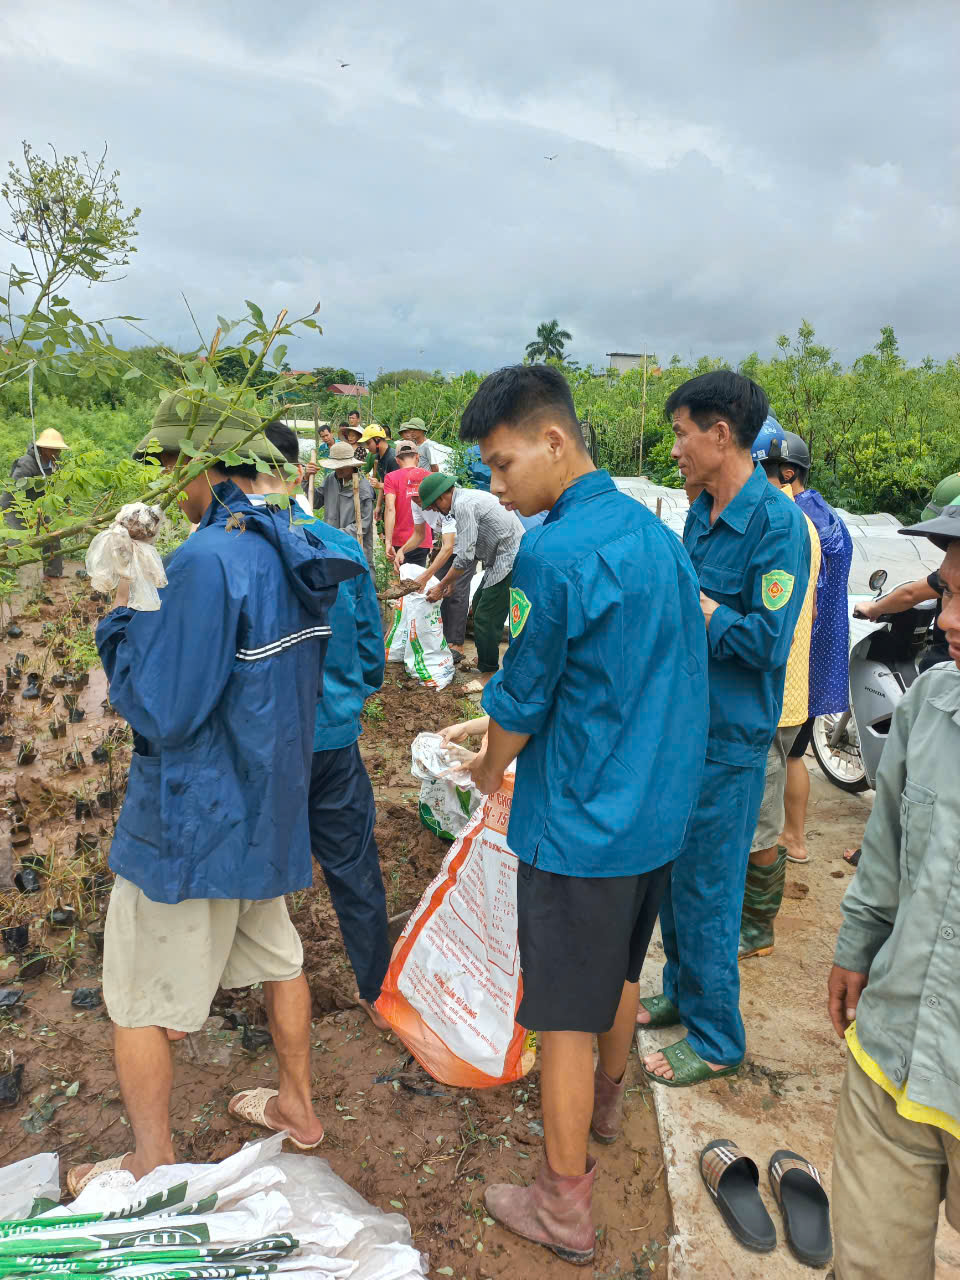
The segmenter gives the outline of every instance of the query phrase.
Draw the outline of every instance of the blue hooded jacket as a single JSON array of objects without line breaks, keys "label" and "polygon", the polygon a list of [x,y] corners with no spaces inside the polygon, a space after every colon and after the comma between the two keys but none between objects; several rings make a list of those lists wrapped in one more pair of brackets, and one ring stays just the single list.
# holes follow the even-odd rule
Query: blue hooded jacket
[{"label": "blue hooded jacket", "polygon": [[136,737],[127,790],[111,849],[110,867],[157,902],[174,903],[190,898],[271,899],[313,883],[307,809],[315,715],[330,627],[327,619],[340,582],[368,572],[361,564],[326,548],[318,538],[291,525],[288,512],[253,505],[231,480],[216,485],[213,499],[195,533],[170,557],[159,612],[115,608],[98,626],[96,639],[115,708],[130,722]]}]

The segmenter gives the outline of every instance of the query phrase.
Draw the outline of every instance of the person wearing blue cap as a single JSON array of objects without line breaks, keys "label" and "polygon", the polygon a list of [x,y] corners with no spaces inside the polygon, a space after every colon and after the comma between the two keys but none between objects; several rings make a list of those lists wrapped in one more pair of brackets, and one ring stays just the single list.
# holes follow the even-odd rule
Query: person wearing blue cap
[{"label": "person wearing blue cap", "polygon": [[802,513],[770,484],[762,468],[751,460],[751,449],[770,409],[766,394],[749,377],[719,369],[687,381],[669,396],[664,410],[676,436],[672,454],[686,480],[705,486],[689,511],[682,539],[698,575],[709,651],[710,723],[706,765],[698,802],[661,906],[660,918],[666,962],[661,993],[641,1001],[638,1023],[657,1028],[683,1023],[688,1036],[644,1058],[647,1080],[672,1087],[692,1085],[738,1071],[745,1055],[745,1032],[739,1008],[738,948],[746,867],[765,786],[765,762],[781,715],[787,659],[810,572],[810,545]]}]

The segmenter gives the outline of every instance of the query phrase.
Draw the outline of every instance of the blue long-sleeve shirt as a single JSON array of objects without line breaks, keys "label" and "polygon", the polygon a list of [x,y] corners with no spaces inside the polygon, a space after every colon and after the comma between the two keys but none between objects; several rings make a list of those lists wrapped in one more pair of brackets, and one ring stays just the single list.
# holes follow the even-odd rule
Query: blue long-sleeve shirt
[{"label": "blue long-sleeve shirt", "polygon": [[711,525],[712,497],[705,491],[690,507],[682,539],[697,574],[703,593],[718,603],[706,634],[709,651],[710,727],[707,757],[718,762],[749,767],[764,763],[781,714],[786,665],[798,617],[806,590],[810,567],[810,544],[804,516],[795,504],[770,483],[759,465],[740,491]]},{"label": "blue long-sleeve shirt", "polygon": [[513,568],[510,617],[511,639],[501,671],[486,685],[482,707],[505,730],[532,735],[518,757],[508,841],[520,860],[551,872],[580,877],[635,875],[664,865],[678,854],[700,786],[708,728],[707,655],[705,630],[695,575],[678,538],[640,503],[618,492],[606,471],[585,474],[563,493],[541,526],[524,535]]},{"label": "blue long-sleeve shirt", "polygon": [[[385,650],[382,624],[373,577],[368,572],[341,584],[328,617],[332,632],[327,650],[324,669],[323,691],[317,706],[314,737],[314,751],[329,750],[352,745],[361,733],[361,713],[365,700],[381,688],[385,669]],[[356,561],[366,569],[366,559],[354,537],[322,521],[312,520],[305,527],[313,531],[333,553]]]}]

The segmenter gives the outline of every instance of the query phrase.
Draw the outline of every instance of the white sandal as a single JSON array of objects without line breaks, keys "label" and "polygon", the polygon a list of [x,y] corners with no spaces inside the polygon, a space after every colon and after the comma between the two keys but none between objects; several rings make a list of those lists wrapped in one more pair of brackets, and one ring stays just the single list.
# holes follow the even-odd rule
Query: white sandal
[{"label": "white sandal", "polygon": [[286,1132],[287,1139],[301,1151],[310,1151],[321,1145],[323,1137],[313,1144],[303,1144],[291,1136],[288,1131],[279,1130],[266,1119],[266,1104],[272,1099],[279,1096],[278,1091],[260,1087],[241,1091],[232,1097],[227,1108],[229,1114],[243,1121],[266,1129],[272,1132]]},{"label": "white sandal", "polygon": [[95,1179],[103,1174],[123,1169],[123,1161],[133,1152],[127,1152],[122,1155],[110,1158],[93,1164],[89,1172],[81,1179],[77,1180],[77,1172],[76,1168],[70,1170],[67,1176],[67,1189],[71,1196],[76,1197]]}]

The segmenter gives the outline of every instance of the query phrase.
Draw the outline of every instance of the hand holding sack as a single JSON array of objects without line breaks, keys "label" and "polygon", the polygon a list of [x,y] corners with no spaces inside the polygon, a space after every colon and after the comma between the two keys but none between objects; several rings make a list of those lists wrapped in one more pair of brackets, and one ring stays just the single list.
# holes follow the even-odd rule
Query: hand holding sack
[{"label": "hand holding sack", "polygon": [[122,507],[109,528],[95,536],[86,553],[86,567],[92,589],[112,595],[122,579],[130,580],[129,607],[135,610],[154,611],[160,608],[158,588],[166,585],[167,581],[160,555],[152,544],[159,530],[163,517],[161,508],[141,503],[131,503]]},{"label": "hand holding sack", "polygon": [[456,839],[483,799],[465,770],[455,773],[459,757],[446,746],[439,734],[425,732],[417,735],[411,747],[412,762],[411,773],[421,781],[418,811],[422,824],[440,838],[449,841]]},{"label": "hand holding sack", "polygon": [[428,1073],[440,1082],[459,1087],[491,1087],[524,1077],[535,1061],[535,1038],[515,1021],[523,990],[518,951],[516,893],[517,859],[506,843],[514,780],[512,767],[505,775],[501,789],[483,800],[451,849],[397,942],[376,1007]]}]

